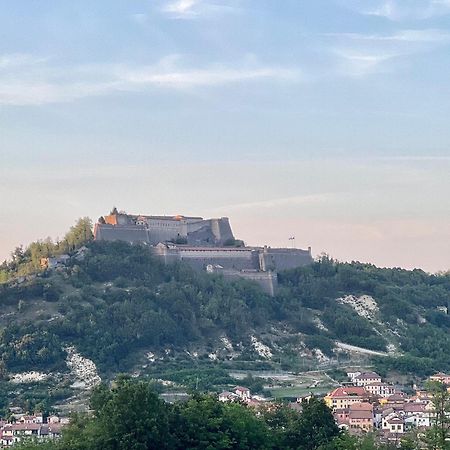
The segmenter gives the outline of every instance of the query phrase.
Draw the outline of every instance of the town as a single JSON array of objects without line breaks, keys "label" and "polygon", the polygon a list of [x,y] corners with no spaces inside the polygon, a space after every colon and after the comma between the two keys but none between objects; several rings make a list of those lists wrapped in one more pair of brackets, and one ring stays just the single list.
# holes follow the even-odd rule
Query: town
[{"label": "town", "polygon": [[[417,388],[412,395],[408,395],[382,380],[381,376],[372,371],[362,372],[347,372],[348,380],[324,396],[324,402],[331,409],[336,423],[341,430],[345,430],[354,435],[361,435],[374,432],[379,442],[392,444],[396,446],[406,434],[413,431],[422,433],[435,424],[436,412],[433,402],[433,396],[426,387],[427,383],[421,388]],[[277,404],[258,395],[252,396],[249,389],[238,385],[231,392],[225,391],[219,394],[218,399],[223,402],[241,402],[256,410],[275,408]],[[439,373],[430,376],[427,381],[443,383],[450,394],[450,375]],[[301,412],[302,408],[302,402],[311,399],[311,395],[299,398],[295,402],[288,403],[290,407]]]},{"label": "town", "polygon": [[[383,381],[381,376],[371,371],[363,372],[347,372],[348,380],[324,396],[323,400],[331,411],[340,430],[344,430],[353,435],[362,435],[373,432],[379,442],[398,446],[404,436],[410,432],[423,433],[435,424],[436,414],[432,393],[426,387],[418,388],[411,396],[397,390],[394,386]],[[62,429],[70,423],[70,418],[52,414],[44,417],[42,413],[29,414],[16,407],[11,407],[8,420],[0,420],[0,448],[7,448],[28,440],[40,442],[60,438]],[[237,402],[253,410],[257,416],[264,410],[275,410],[280,403],[272,399],[267,399],[260,395],[252,395],[249,388],[237,386],[231,390],[222,392],[217,396],[219,402]],[[442,383],[450,393],[450,375],[438,373],[429,377],[428,382]],[[304,401],[309,401],[312,395],[299,398],[294,402],[288,403],[289,407],[301,413]]]}]

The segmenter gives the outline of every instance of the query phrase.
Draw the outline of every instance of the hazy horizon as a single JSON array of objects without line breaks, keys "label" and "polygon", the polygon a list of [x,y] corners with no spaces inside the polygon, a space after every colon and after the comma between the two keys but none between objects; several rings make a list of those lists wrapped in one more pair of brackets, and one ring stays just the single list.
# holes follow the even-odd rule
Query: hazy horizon
[{"label": "hazy horizon", "polygon": [[0,12],[0,25],[3,31],[0,50],[0,260],[7,258],[14,247],[41,238],[62,236],[79,216],[89,216],[95,221],[114,205],[131,213],[229,216],[235,235],[250,245],[288,246],[288,238],[295,235],[298,248],[312,247],[314,256],[324,252],[342,261],[358,260],[382,266],[419,267],[430,272],[450,270],[450,1],[444,0],[317,0],[313,2],[256,0],[154,0],[54,2],[24,3],[7,0]]}]

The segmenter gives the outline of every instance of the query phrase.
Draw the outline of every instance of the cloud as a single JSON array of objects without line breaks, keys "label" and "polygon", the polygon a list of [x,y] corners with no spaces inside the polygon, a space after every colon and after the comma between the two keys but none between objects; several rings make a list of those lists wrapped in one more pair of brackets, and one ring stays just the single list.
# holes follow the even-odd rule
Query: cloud
[{"label": "cloud", "polygon": [[208,17],[216,14],[229,13],[234,13],[240,10],[236,5],[236,0],[226,0],[228,1],[218,0],[212,2],[209,0],[170,0],[172,1],[165,2],[160,10],[171,18],[178,19],[193,19],[201,17]]},{"label": "cloud", "polygon": [[342,74],[355,77],[362,77],[364,76],[382,72],[388,70],[382,64],[400,55],[398,54],[390,54],[386,53],[382,54],[368,53],[359,53],[352,50],[341,50],[339,49],[334,52],[343,62],[341,69]]},{"label": "cloud", "polygon": [[446,45],[450,43],[450,32],[438,29],[406,29],[388,34],[335,33],[323,35],[331,39],[330,50],[337,59],[338,71],[341,75],[360,77],[390,71],[394,68],[394,63],[400,59],[432,50],[441,45]]},{"label": "cloud", "polygon": [[302,195],[277,198],[261,201],[239,203],[223,206],[219,208],[215,208],[215,211],[220,212],[244,210],[245,211],[252,210],[271,209],[279,207],[291,207],[297,205],[305,205],[322,204],[331,201],[337,197],[337,193],[322,193],[318,194]]},{"label": "cloud", "polygon": [[195,14],[195,7],[201,3],[200,0],[177,0],[169,3],[164,7],[163,6],[163,11],[174,15],[181,16],[191,15]]},{"label": "cloud", "polygon": [[404,29],[394,33],[388,34],[373,34],[351,33],[328,33],[323,35],[329,37],[336,38],[365,41],[397,42],[398,43],[404,42],[409,43],[446,43],[450,42],[450,32],[438,29]]},{"label": "cloud", "polygon": [[181,89],[192,87],[225,85],[230,83],[245,82],[261,79],[272,80],[294,80],[299,77],[296,70],[274,67],[233,68],[221,67],[212,67],[204,69],[159,71],[151,67],[145,68],[126,70],[120,75],[120,79],[126,84],[134,86],[157,86]]},{"label": "cloud", "polygon": [[0,71],[25,66],[35,65],[43,63],[49,60],[48,58],[36,57],[32,55],[28,54],[17,53],[8,54],[0,55]]},{"label": "cloud", "polygon": [[445,15],[450,14],[450,0],[344,0],[344,5],[354,10],[363,15],[380,17],[392,21],[399,22],[409,20],[424,20]]},{"label": "cloud", "polygon": [[164,58],[154,65],[118,65],[106,64],[78,66],[62,68],[36,62],[47,61],[42,58],[34,58],[30,56],[17,58],[10,55],[2,55],[0,59],[4,70],[0,70],[0,105],[39,105],[52,103],[73,101],[82,98],[124,92],[144,91],[150,89],[174,89],[183,90],[196,88],[220,86],[243,82],[247,83],[261,81],[296,81],[300,78],[298,70],[275,66],[266,66],[253,62],[231,67],[222,65],[207,66],[200,68],[182,68],[177,55]]}]

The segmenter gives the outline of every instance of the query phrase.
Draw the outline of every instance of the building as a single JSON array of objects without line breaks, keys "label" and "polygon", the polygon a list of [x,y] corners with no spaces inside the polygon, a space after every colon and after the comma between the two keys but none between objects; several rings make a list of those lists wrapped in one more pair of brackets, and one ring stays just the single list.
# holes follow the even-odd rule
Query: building
[{"label": "building", "polygon": [[374,426],[374,418],[373,407],[370,403],[364,402],[359,403],[354,403],[350,405],[348,418],[349,424],[349,428],[350,432],[369,432],[373,430]]},{"label": "building", "polygon": [[324,400],[328,407],[334,411],[340,409],[349,409],[352,404],[359,403],[363,402],[368,399],[368,394],[366,390],[362,387],[352,386],[347,386],[345,387],[339,387],[335,389],[324,398]]},{"label": "building", "polygon": [[354,383],[358,386],[366,386],[370,384],[377,383],[381,383],[382,379],[381,378],[377,373],[373,372],[364,372],[354,377]]},{"label": "building", "polygon": [[437,381],[447,385],[450,385],[450,375],[449,375],[442,373],[437,373],[429,377],[430,381]]},{"label": "building", "polygon": [[166,263],[185,262],[196,270],[219,274],[229,280],[243,278],[258,284],[267,294],[274,296],[277,286],[277,272],[309,264],[313,261],[310,247],[306,250],[291,248],[251,247],[244,246],[243,242],[235,239],[228,218],[204,219],[200,217],[131,215],[114,209],[111,214],[100,218],[94,229],[94,239],[101,241],[114,241],[119,240],[134,244],[148,245],[151,251]]},{"label": "building", "polygon": [[171,241],[195,246],[222,245],[234,242],[234,237],[227,217],[207,219],[200,217],[189,217],[180,215],[166,216],[133,215],[118,211],[114,208],[109,215],[100,218],[94,229],[95,240],[121,240],[133,243],[143,243],[155,245],[161,242]]},{"label": "building", "polygon": [[394,386],[391,385],[386,383],[381,382],[378,382],[374,383],[368,384],[364,386],[366,390],[367,391],[372,395],[374,395],[386,398],[394,394],[395,390]]},{"label": "building", "polygon": [[414,428],[425,428],[430,427],[430,413],[427,409],[426,405],[421,403],[409,402],[404,405],[404,417],[405,427],[409,429]]},{"label": "building", "polygon": [[219,401],[224,402],[236,401],[239,400],[239,396],[236,394],[232,392],[226,391],[224,391],[219,394],[218,399]]},{"label": "building", "polygon": [[347,377],[349,378],[351,382],[354,382],[355,378],[361,374],[361,372],[359,371],[350,371],[346,373]]},{"label": "building", "polygon": [[251,393],[249,389],[245,387],[237,386],[234,389],[234,393],[242,400],[249,400],[251,397]]},{"label": "building", "polygon": [[52,257],[41,258],[40,260],[40,264],[41,268],[46,269],[54,269],[58,268],[63,267],[67,264],[70,259],[70,255],[63,254],[63,255]]},{"label": "building", "polygon": [[399,434],[403,434],[405,431],[404,421],[402,416],[396,413],[392,413],[382,419],[382,430],[389,433],[397,435]]}]

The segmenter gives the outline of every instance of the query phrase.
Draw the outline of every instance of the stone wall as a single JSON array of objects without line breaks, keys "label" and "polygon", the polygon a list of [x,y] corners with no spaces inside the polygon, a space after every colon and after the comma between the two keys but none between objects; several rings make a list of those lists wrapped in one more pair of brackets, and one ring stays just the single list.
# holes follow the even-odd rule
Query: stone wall
[{"label": "stone wall", "polygon": [[186,247],[167,244],[158,244],[153,250],[156,255],[163,258],[166,263],[171,263],[177,261],[184,261],[197,270],[205,270],[207,266],[211,264],[220,266],[226,269],[243,270],[259,270],[259,260],[257,251],[251,248],[206,247]]},{"label": "stone wall", "polygon": [[[205,245],[218,246],[222,245],[227,241],[234,238],[229,222],[228,218],[210,219],[204,219],[196,217],[172,216],[146,216],[130,215],[122,213],[108,215],[103,217],[105,223],[100,223],[96,224],[95,238],[98,240],[122,240],[130,242],[146,242],[151,245],[155,245],[160,242],[173,241],[184,239],[191,245]],[[141,232],[143,229],[147,230],[147,234]]]},{"label": "stone wall", "polygon": [[148,232],[146,228],[142,226],[130,225],[118,225],[100,224],[96,224],[94,228],[94,236],[95,240],[108,241],[123,241],[131,243],[148,243],[149,239]]},{"label": "stone wall", "polygon": [[262,271],[274,270],[279,271],[291,269],[313,263],[313,259],[311,253],[311,249],[305,250],[297,249],[264,247],[260,253],[260,267]]},{"label": "stone wall", "polygon": [[278,284],[277,274],[273,272],[263,272],[255,270],[241,270],[241,271],[230,269],[225,269],[212,265],[207,265],[207,273],[213,273],[222,275],[226,279],[231,280],[244,279],[251,281],[259,285],[262,290],[270,296],[274,296],[277,288]]}]

